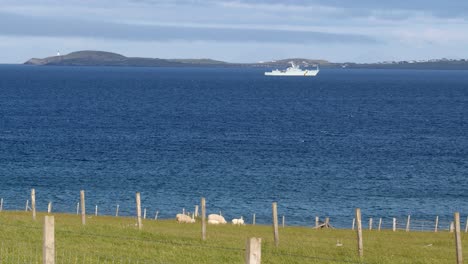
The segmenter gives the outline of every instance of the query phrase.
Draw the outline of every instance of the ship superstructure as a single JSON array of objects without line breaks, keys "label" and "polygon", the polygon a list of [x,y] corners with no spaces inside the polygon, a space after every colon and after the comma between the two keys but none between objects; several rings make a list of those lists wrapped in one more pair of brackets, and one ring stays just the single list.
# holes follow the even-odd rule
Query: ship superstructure
[{"label": "ship superstructure", "polygon": [[303,70],[296,64],[293,61],[289,62],[292,65],[285,70],[279,70],[277,69],[270,72],[265,72],[266,77],[267,76],[316,76],[319,72],[320,70],[318,65],[317,64],[316,69],[307,69]]}]

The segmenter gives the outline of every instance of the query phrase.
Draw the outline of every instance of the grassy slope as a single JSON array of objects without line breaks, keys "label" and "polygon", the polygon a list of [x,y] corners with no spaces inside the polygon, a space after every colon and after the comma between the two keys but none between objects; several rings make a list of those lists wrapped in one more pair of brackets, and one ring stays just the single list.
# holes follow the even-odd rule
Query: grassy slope
[{"label": "grassy slope", "polygon": [[[86,227],[81,226],[80,217],[76,215],[55,214],[57,263],[113,263],[174,263],[243,263],[245,243],[247,237],[262,237],[262,263],[339,263],[343,261],[357,262],[355,232],[350,230],[314,230],[310,228],[298,227],[280,228],[280,248],[274,248],[271,226],[207,226],[207,242],[200,241],[200,224],[178,224],[171,220],[158,221],[146,220],[142,231],[138,231],[135,226],[135,219],[129,218],[101,217],[88,217]],[[364,231],[364,263],[455,263],[455,249],[453,233],[443,232],[438,233],[420,232],[393,232],[387,231]],[[40,263],[41,255],[42,228],[43,214],[39,214],[37,222],[32,222],[30,213],[18,212],[0,212],[0,257],[1,263]],[[464,235],[463,240],[467,253],[468,240]],[[337,239],[344,244],[340,247],[336,247]]]}]

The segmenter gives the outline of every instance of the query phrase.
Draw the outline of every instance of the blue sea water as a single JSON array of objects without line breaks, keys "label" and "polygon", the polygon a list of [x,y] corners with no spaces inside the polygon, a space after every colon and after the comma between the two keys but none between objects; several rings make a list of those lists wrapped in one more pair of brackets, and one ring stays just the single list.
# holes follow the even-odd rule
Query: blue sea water
[{"label": "blue sea water", "polygon": [[208,213],[222,212],[228,218],[243,216],[249,222],[254,212],[258,223],[271,223],[271,202],[278,201],[279,215],[285,215],[289,224],[311,225],[316,215],[329,216],[333,224],[340,227],[350,227],[355,207],[361,207],[364,217],[403,217],[410,213],[414,219],[450,218],[455,210],[468,215],[468,71],[366,70],[324,70],[315,78],[264,77],[261,69],[156,68],[74,67],[40,67],[3,64],[0,68],[0,195],[4,200],[4,209],[23,209],[31,188],[36,188],[38,209],[46,210],[48,200],[53,202],[55,211],[73,212],[79,199],[79,189],[86,189],[87,205],[90,214],[98,204],[100,213],[112,214],[117,203],[123,215],[134,215],[134,194],[141,191],[143,205],[152,218],[157,210],[162,218],[171,218],[183,208],[191,212],[202,196],[206,197]]}]

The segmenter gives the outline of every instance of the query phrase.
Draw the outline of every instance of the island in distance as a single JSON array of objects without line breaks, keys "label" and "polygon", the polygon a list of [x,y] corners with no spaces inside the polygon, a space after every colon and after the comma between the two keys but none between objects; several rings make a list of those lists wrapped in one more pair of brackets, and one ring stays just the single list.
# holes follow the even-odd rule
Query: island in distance
[{"label": "island in distance", "polygon": [[128,57],[115,53],[103,51],[78,51],[65,55],[61,55],[49,57],[43,59],[33,58],[24,63],[30,65],[44,65],[67,66],[123,66],[146,67],[284,67],[289,65],[289,61],[293,61],[302,63],[304,62],[310,65],[320,64],[321,65],[328,65],[332,63],[324,60],[314,60],[295,58],[269,62],[249,63],[231,63],[209,59],[170,59],[152,58]]},{"label": "island in distance", "polygon": [[33,58],[23,63],[29,65],[44,65],[67,66],[118,66],[141,67],[251,67],[274,68],[285,68],[289,66],[289,62],[292,61],[298,64],[313,65],[318,65],[322,68],[380,69],[430,69],[453,70],[468,70],[468,60],[462,59],[457,60],[449,59],[438,59],[411,61],[393,61],[373,63],[355,63],[351,62],[339,63],[335,63],[324,60],[315,59],[293,58],[271,61],[251,63],[231,63],[217,60],[207,59],[168,59],[154,58],[128,57],[115,53],[103,51],[78,51],[63,55],[59,55],[41,59]]}]

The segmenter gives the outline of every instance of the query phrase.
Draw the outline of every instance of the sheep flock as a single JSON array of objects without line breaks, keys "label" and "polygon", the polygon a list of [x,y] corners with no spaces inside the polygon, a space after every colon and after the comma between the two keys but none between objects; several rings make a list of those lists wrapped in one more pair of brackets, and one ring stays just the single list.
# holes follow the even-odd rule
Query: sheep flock
[{"label": "sheep flock", "polygon": [[[227,224],[227,222],[224,217],[220,214],[211,214],[209,215],[208,216],[207,223],[211,225],[214,225]],[[184,213],[180,214],[176,214],[176,221],[179,223],[194,223],[197,221],[196,220],[193,213],[191,216]],[[231,221],[233,225],[245,225],[245,223],[242,216],[238,219],[232,219],[232,221]]]}]

